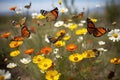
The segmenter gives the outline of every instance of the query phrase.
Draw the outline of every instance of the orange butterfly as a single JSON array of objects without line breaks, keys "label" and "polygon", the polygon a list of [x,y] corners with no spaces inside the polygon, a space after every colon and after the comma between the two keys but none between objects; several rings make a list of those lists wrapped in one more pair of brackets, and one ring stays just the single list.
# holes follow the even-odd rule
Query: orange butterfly
[{"label": "orange butterfly", "polygon": [[17,7],[15,6],[14,6],[10,8],[11,11],[15,11]]},{"label": "orange butterfly", "polygon": [[21,30],[21,35],[22,37],[26,37],[26,38],[30,37],[30,33],[31,34],[27,27],[28,26],[23,26]]},{"label": "orange butterfly", "polygon": [[11,32],[4,32],[6,33],[2,33],[0,36],[0,38],[8,38],[11,34]]},{"label": "orange butterfly", "polygon": [[87,29],[89,33],[89,34],[93,34],[94,37],[99,37],[103,35],[109,31],[110,30],[105,29],[107,28],[101,27],[96,28],[93,22],[88,18],[87,19]]},{"label": "orange butterfly", "polygon": [[45,16],[47,21],[49,22],[50,21],[56,21],[56,20],[58,16],[58,8],[56,6],[56,8],[50,11],[47,11],[42,9],[40,12],[43,16]]},{"label": "orange butterfly", "polygon": [[11,40],[14,41],[23,41],[25,39],[21,36],[13,36],[15,37]]},{"label": "orange butterfly", "polygon": [[29,4],[30,5],[25,5],[24,8],[29,9],[30,9],[31,5],[31,1]]},{"label": "orange butterfly", "polygon": [[50,42],[54,44],[55,43],[63,38],[66,33],[61,33],[57,38],[55,37],[47,36],[47,37],[49,41]]},{"label": "orange butterfly", "polygon": [[77,15],[72,16],[72,19],[81,19],[83,17],[84,13],[85,12],[82,12]]}]

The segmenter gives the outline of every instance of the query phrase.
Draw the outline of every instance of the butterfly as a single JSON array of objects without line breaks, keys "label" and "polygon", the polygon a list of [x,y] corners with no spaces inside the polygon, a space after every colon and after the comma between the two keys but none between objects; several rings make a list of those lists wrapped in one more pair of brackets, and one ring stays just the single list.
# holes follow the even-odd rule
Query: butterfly
[{"label": "butterfly", "polygon": [[1,34],[0,33],[0,38],[6,38],[7,39],[11,34],[11,32],[5,32]]},{"label": "butterfly", "polygon": [[14,20],[11,22],[14,27],[17,28],[18,28],[24,25],[26,20],[26,17],[23,18],[18,22]]},{"label": "butterfly", "polygon": [[15,6],[12,7],[8,10],[15,11],[17,7]]},{"label": "butterfly", "polygon": [[42,10],[44,9],[40,10],[40,13],[47,18],[46,19],[47,22],[52,21],[56,21],[56,20],[58,16],[58,8],[56,6],[56,8],[50,11]]},{"label": "butterfly", "polygon": [[30,37],[30,33],[31,34],[28,28],[26,27],[28,26],[23,26],[21,30],[21,35],[22,37],[26,37],[26,38]]},{"label": "butterfly", "polygon": [[25,39],[21,36],[13,36],[15,37],[11,40],[14,41],[23,41]]},{"label": "butterfly", "polygon": [[66,33],[62,33],[57,37],[47,36],[48,42],[53,43],[53,44],[60,40],[64,37]]},{"label": "butterfly", "polygon": [[82,12],[77,15],[73,15],[72,18],[73,19],[78,19],[79,20],[83,17],[84,13],[85,12]]},{"label": "butterfly", "polygon": [[87,19],[87,29],[89,33],[89,34],[93,34],[94,37],[99,37],[103,35],[108,32],[109,32],[109,30],[103,27],[100,27],[96,28],[96,27],[92,21],[88,18]]},{"label": "butterfly", "polygon": [[32,3],[30,1],[29,5],[25,5],[24,8],[29,9],[30,9]]}]

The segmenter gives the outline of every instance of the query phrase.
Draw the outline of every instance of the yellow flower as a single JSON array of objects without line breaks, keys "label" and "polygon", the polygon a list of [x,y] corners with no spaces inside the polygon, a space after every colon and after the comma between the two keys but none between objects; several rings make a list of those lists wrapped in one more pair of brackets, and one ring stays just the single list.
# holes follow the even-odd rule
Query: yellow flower
[{"label": "yellow flower", "polygon": [[16,48],[20,46],[21,44],[22,46],[23,41],[11,41],[9,45],[11,49],[12,48]]},{"label": "yellow flower", "polygon": [[37,56],[34,56],[32,60],[34,64],[35,63],[40,63],[40,61],[44,59],[44,57],[40,55],[35,55]]},{"label": "yellow flower", "polygon": [[67,36],[64,36],[63,40],[67,41],[68,40],[72,37],[69,35],[65,35]]},{"label": "yellow flower", "polygon": [[56,47],[61,47],[65,45],[65,42],[63,41],[57,41],[55,44]]},{"label": "yellow flower", "polygon": [[67,32],[65,30],[61,30],[57,32],[56,36],[61,36],[61,34],[65,34]]},{"label": "yellow flower", "polygon": [[85,58],[90,58],[95,57],[95,52],[92,50],[88,50],[84,52],[83,51],[82,56]]},{"label": "yellow flower", "polygon": [[69,29],[72,30],[76,29],[78,26],[77,24],[73,24],[69,26]]},{"label": "yellow flower", "polygon": [[93,22],[97,22],[97,19],[93,18],[89,19]]},{"label": "yellow flower", "polygon": [[19,50],[15,50],[16,51],[12,51],[10,54],[11,57],[15,57],[19,55],[20,53],[20,51]]},{"label": "yellow flower", "polygon": [[46,79],[49,80],[59,80],[59,78],[61,74],[59,73],[57,72],[59,71],[54,70],[50,70],[46,72]]},{"label": "yellow flower", "polygon": [[87,29],[85,28],[81,28],[83,29],[76,30],[76,35],[85,35],[87,33]]},{"label": "yellow flower", "polygon": [[38,67],[42,70],[44,71],[48,69],[52,66],[52,62],[53,63],[51,59],[47,58],[44,59],[43,59],[38,63]]},{"label": "yellow flower", "polygon": [[41,14],[38,14],[36,18],[38,19],[42,19],[47,18]]},{"label": "yellow flower", "polygon": [[81,54],[77,53],[73,54],[69,56],[69,60],[73,62],[78,62],[82,60],[83,58]]},{"label": "yellow flower", "polygon": [[113,64],[120,64],[120,59],[118,58],[114,58],[109,61]]}]

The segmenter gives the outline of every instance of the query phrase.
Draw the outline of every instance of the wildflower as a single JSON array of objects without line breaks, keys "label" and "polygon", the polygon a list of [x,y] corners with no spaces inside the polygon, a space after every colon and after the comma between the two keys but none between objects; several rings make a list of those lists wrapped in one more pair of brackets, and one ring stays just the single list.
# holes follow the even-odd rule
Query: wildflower
[{"label": "wildflower", "polygon": [[83,23],[79,23],[78,26],[83,27],[85,25]]},{"label": "wildflower", "polygon": [[101,45],[105,45],[105,42],[103,41],[99,41],[98,44]]},{"label": "wildflower", "polygon": [[24,64],[27,64],[31,62],[31,59],[29,58],[24,58],[20,59],[20,62]]},{"label": "wildflower", "polygon": [[32,14],[32,19],[36,19],[38,15],[39,14],[35,12],[33,13]]},{"label": "wildflower", "polygon": [[101,52],[109,51],[107,49],[101,48],[96,49]]},{"label": "wildflower", "polygon": [[82,24],[86,23],[86,20],[82,20],[80,21]]},{"label": "wildflower", "polygon": [[57,53],[56,58],[63,58],[58,54]]},{"label": "wildflower", "polygon": [[76,35],[85,35],[87,33],[87,29],[85,28],[81,28],[83,29],[76,30]]},{"label": "wildflower", "polygon": [[11,32],[6,32],[2,34],[1,33],[0,38],[8,38],[11,34]]},{"label": "wildflower", "polygon": [[44,47],[39,51],[43,54],[48,54],[52,52],[52,48],[50,47]]},{"label": "wildflower", "polygon": [[8,71],[5,72],[5,70],[1,70],[0,68],[0,80],[7,80],[11,78],[11,73]]},{"label": "wildflower", "polygon": [[78,47],[74,44],[70,44],[66,46],[66,50],[69,51],[75,51],[77,48]]},{"label": "wildflower", "polygon": [[61,34],[65,34],[67,32],[63,29],[59,31],[58,31],[56,35],[59,36],[61,36]]},{"label": "wildflower", "polygon": [[68,34],[66,34],[63,38],[63,40],[67,41],[68,40],[72,37]]},{"label": "wildflower", "polygon": [[20,53],[20,51],[19,50],[15,50],[16,51],[12,51],[10,54],[11,57],[15,57],[19,55]]},{"label": "wildflower", "polygon": [[72,24],[73,26],[73,23],[69,23],[67,24],[63,24],[64,27],[69,28]]},{"label": "wildflower", "polygon": [[12,48],[16,48],[20,46],[21,44],[22,46],[23,41],[11,41],[9,45],[11,49]]},{"label": "wildflower", "polygon": [[73,24],[69,26],[69,29],[72,31],[78,27],[78,25],[77,24]]},{"label": "wildflower", "polygon": [[77,40],[77,42],[81,43],[79,42],[83,41],[83,36],[79,36]]},{"label": "wildflower", "polygon": [[32,60],[34,64],[35,63],[40,63],[41,60],[45,58],[44,57],[40,55],[35,55],[37,56],[34,56]]},{"label": "wildflower", "polygon": [[120,64],[120,59],[118,58],[112,58],[110,61],[110,63],[115,64]]},{"label": "wildflower", "polygon": [[43,59],[38,63],[38,67],[42,70],[44,71],[48,69],[52,66],[52,62],[53,63],[51,59],[47,58],[44,59]]},{"label": "wildflower", "polygon": [[54,54],[57,54],[59,50],[58,48],[55,48],[53,51]]},{"label": "wildflower", "polygon": [[35,17],[38,19],[44,19],[46,17],[41,14],[39,14]]},{"label": "wildflower", "polygon": [[49,80],[59,80],[59,78],[61,74],[59,73],[57,72],[59,71],[54,70],[50,70],[46,72],[46,79]]},{"label": "wildflower", "polygon": [[97,22],[97,19],[93,18],[89,19],[93,22]]},{"label": "wildflower", "polygon": [[78,62],[82,60],[83,58],[81,54],[77,53],[73,54],[69,56],[69,60],[73,62]]},{"label": "wildflower", "polygon": [[25,54],[32,54],[34,51],[34,49],[32,48],[25,50]]},{"label": "wildflower", "polygon": [[113,42],[117,41],[117,43],[120,39],[120,29],[113,29],[115,30],[111,30],[108,34],[109,39],[112,40],[113,40]]},{"label": "wildflower", "polygon": [[11,68],[11,69],[16,67],[18,65],[14,63],[9,63],[8,65],[7,63],[7,68]]},{"label": "wildflower", "polygon": [[63,25],[65,23],[62,21],[57,21],[54,25],[55,27],[59,27]]},{"label": "wildflower", "polygon": [[57,47],[61,47],[65,45],[65,42],[63,41],[57,41],[54,45]]},{"label": "wildflower", "polygon": [[61,8],[60,11],[62,13],[67,13],[68,11],[68,9],[66,8]]},{"label": "wildflower", "polygon": [[82,56],[85,58],[90,58],[95,57],[95,52],[92,50],[88,50],[84,52],[83,51]]}]

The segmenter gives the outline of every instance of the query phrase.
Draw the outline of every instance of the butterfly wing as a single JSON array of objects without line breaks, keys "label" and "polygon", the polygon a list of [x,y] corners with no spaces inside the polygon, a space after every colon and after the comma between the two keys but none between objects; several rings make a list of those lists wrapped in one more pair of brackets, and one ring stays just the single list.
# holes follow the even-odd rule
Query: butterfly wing
[{"label": "butterfly wing", "polygon": [[55,21],[57,19],[58,15],[58,8],[56,6],[56,8],[51,11],[50,11],[53,15],[55,17]]},{"label": "butterfly wing", "polygon": [[90,35],[91,34],[93,33],[95,29],[95,25],[94,24],[88,17],[87,20],[87,29]]},{"label": "butterfly wing", "polygon": [[30,32],[27,27],[28,26],[23,26],[21,30],[21,35],[22,37],[26,37],[26,38],[30,37]]},{"label": "butterfly wing", "polygon": [[54,43],[53,44],[57,42],[57,39],[55,37],[47,36],[48,39],[50,43]]},{"label": "butterfly wing", "polygon": [[85,12],[82,12],[77,15],[72,16],[72,19],[81,19],[83,17],[84,13]]},{"label": "butterfly wing", "polygon": [[99,37],[103,35],[107,32],[108,32],[106,28],[100,27],[99,28],[95,28],[94,32],[93,33],[94,38],[95,37]]}]

